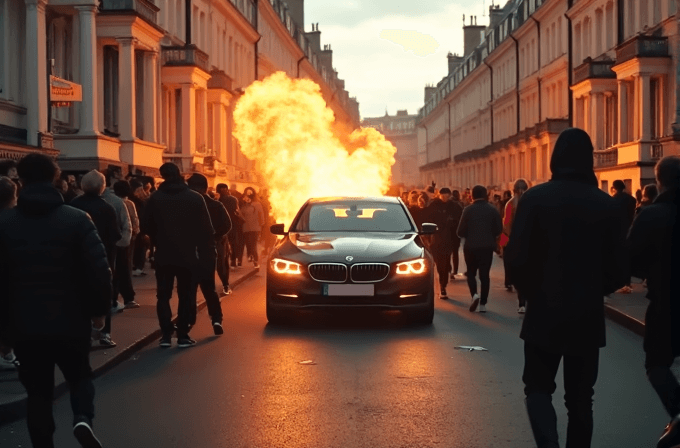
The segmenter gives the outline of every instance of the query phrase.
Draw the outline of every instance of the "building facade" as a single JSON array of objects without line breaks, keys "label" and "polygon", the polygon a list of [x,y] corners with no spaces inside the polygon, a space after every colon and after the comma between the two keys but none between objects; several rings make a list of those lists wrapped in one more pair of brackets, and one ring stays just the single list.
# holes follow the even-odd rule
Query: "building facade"
[{"label": "building facade", "polygon": [[243,186],[259,183],[252,161],[245,159],[232,135],[234,105],[249,84],[281,69],[293,77],[308,77],[320,84],[337,119],[352,127],[359,126],[358,103],[347,94],[330,61],[310,41],[319,40],[317,32],[306,33],[293,17],[293,13],[303,20],[304,0],[293,0],[292,14],[285,3],[275,0],[0,0],[0,157],[19,158],[27,152],[41,151],[57,156],[63,171],[80,172],[117,166],[125,173],[157,176],[160,165],[168,160],[177,163],[184,173],[203,172],[213,184],[221,182]]},{"label": "building facade", "polygon": [[601,188],[608,192],[614,179],[622,179],[632,192],[653,181],[653,165],[663,155],[680,153],[678,117],[679,95],[676,79],[680,77],[678,35],[679,17],[675,0],[652,0],[648,2],[609,0],[510,0],[503,6],[490,6],[488,26],[478,26],[474,18],[464,26],[465,48],[463,56],[449,55],[449,74],[434,87],[426,87],[426,100],[417,120],[420,183],[426,185],[433,181],[458,188],[481,184],[495,191],[509,189],[516,178],[523,177],[534,185],[550,179],[549,161],[559,132],[570,126],[582,127],[590,134],[595,148],[594,163]]}]

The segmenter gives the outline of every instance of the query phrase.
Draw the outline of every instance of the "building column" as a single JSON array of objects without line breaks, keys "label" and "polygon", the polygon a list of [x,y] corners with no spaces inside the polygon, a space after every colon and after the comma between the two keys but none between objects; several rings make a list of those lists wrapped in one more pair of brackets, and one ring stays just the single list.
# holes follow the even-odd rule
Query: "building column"
[{"label": "building column", "polygon": [[650,106],[651,102],[650,93],[650,75],[646,73],[641,73],[639,78],[640,82],[640,87],[638,96],[640,105],[638,109],[639,111],[641,120],[640,138],[643,141],[649,141],[651,138],[651,115]]},{"label": "building column", "polygon": [[158,95],[156,66],[158,53],[155,51],[150,51],[145,53],[145,68],[144,73],[145,77],[144,96],[144,140],[157,143],[157,128],[158,124],[157,109]]},{"label": "building column", "polygon": [[40,146],[39,133],[45,133],[48,128],[47,112],[50,105],[48,104],[46,46],[45,32],[46,26],[45,11],[47,0],[26,0],[26,82],[27,90],[27,144],[31,146]]},{"label": "building column", "polygon": [[621,144],[629,141],[628,136],[628,114],[627,105],[628,101],[627,96],[627,88],[625,80],[620,79],[617,80],[618,92],[618,109],[619,113],[618,120],[618,143]]},{"label": "building column", "polygon": [[198,105],[200,111],[198,111],[201,121],[199,140],[200,140],[201,146],[205,148],[206,153],[208,149],[215,149],[207,147],[208,139],[208,122],[207,124],[208,116],[208,105],[207,90],[201,88],[200,93],[200,101]]},{"label": "building column", "polygon": [[193,83],[181,84],[181,104],[182,108],[181,112],[182,120],[182,155],[188,156],[194,154],[196,149],[196,115],[195,111],[196,101],[196,89]]},{"label": "building column", "polygon": [[591,109],[592,102],[592,98],[590,93],[586,93],[582,98],[583,104],[583,121],[584,129],[593,139],[592,128],[592,107]]},{"label": "building column", "polygon": [[128,37],[118,38],[119,48],[119,123],[120,139],[123,141],[133,141],[136,136],[136,100],[135,95],[136,91],[135,72],[135,43],[136,39]]},{"label": "building column", "polygon": [[591,136],[595,150],[600,150],[604,149],[604,131],[605,133],[603,117],[604,119],[604,96],[601,92],[591,93],[591,109],[592,113],[591,128]]},{"label": "building column", "polygon": [[79,12],[80,34],[80,79],[82,86],[82,99],[80,111],[80,125],[79,134],[84,135],[97,135],[99,122],[98,115],[97,66],[96,39],[96,17],[97,7],[93,5],[75,6]]}]

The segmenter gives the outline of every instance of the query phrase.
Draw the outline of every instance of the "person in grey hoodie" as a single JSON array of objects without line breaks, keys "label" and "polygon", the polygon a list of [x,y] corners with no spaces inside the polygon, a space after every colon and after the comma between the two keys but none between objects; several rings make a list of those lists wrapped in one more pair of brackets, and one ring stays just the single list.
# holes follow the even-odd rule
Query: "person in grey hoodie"
[{"label": "person in grey hoodie", "polygon": [[[127,207],[122,199],[116,195],[113,189],[113,184],[122,178],[121,171],[109,169],[106,177],[107,187],[102,194],[102,198],[113,207],[116,212],[116,218],[122,238],[115,245],[119,248],[115,257],[127,257],[128,247],[130,244],[132,236],[132,228],[131,221]],[[118,302],[118,291],[122,292],[124,296],[129,293],[128,289],[132,289],[131,278],[128,285],[126,275],[131,275],[124,272],[120,272],[112,266],[113,277],[112,312],[119,312],[124,309],[124,305]],[[132,292],[132,297],[134,301],[134,292]]]},{"label": "person in grey hoodie", "polygon": [[258,257],[257,244],[262,227],[264,224],[264,213],[261,205],[257,198],[255,192],[248,195],[244,195],[243,199],[244,203],[240,210],[244,219],[243,232],[245,243],[252,258],[255,268],[259,267],[259,261]]}]

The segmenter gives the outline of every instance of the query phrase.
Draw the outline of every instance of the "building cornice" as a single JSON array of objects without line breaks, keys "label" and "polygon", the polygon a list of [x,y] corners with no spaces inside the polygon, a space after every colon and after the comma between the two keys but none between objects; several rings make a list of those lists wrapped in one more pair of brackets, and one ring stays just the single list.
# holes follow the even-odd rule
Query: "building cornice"
[{"label": "building cornice", "polygon": [[[229,0],[222,0],[214,1],[214,0],[210,2],[213,7],[223,14],[227,23],[235,26],[235,28],[241,32],[252,45],[261,37],[258,31]],[[260,4],[268,2],[263,2],[258,3]]]},{"label": "building cornice", "polygon": [[301,48],[298,45],[285,26],[272,6],[269,1],[262,1],[258,3],[260,12],[263,17],[276,33],[278,38],[285,43],[286,47],[290,50],[296,60],[299,59],[305,55]]}]

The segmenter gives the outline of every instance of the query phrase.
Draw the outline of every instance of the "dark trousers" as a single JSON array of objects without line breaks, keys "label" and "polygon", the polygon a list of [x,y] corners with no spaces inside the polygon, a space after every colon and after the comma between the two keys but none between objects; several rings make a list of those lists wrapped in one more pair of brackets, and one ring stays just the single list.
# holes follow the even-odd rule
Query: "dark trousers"
[{"label": "dark trousers", "polygon": [[470,291],[472,297],[477,293],[477,282],[476,278],[478,270],[481,286],[480,303],[486,305],[490,289],[490,271],[493,258],[493,249],[470,249],[464,246],[464,256],[467,268],[467,281]]},{"label": "dark trousers", "polygon": [[[114,246],[113,248],[107,248],[107,257],[112,274],[112,279],[116,277],[116,271],[117,261],[116,263],[118,252],[117,247]],[[109,308],[105,318],[105,324],[100,333],[111,334],[111,309]],[[112,288],[112,303],[117,300],[118,295],[118,291],[114,291]]]},{"label": "dark trousers", "polygon": [[136,238],[133,255],[132,264],[132,269],[138,269],[143,270],[145,265],[146,259],[146,254],[149,247],[149,241],[148,236],[142,234],[138,234]]},{"label": "dark trousers", "polygon": [[212,322],[222,322],[223,316],[219,297],[216,291],[215,278],[214,273],[215,267],[213,264],[213,269],[210,270],[210,274],[203,277],[199,280],[198,284],[205,299],[209,314]]},{"label": "dark trousers", "polygon": [[459,251],[460,247],[460,240],[456,239],[452,243],[451,252],[452,268],[452,272],[454,275],[458,274],[459,267],[460,263]]},{"label": "dark trousers", "polygon": [[539,448],[558,448],[557,418],[552,402],[552,396],[556,388],[555,379],[561,360],[564,359],[564,372],[565,404],[568,411],[567,444],[565,448],[590,448],[593,429],[593,414],[592,410],[594,387],[598,374],[599,348],[585,348],[577,355],[568,355],[550,352],[525,341],[525,363],[523,377],[527,411],[536,443]]},{"label": "dark trousers", "polygon": [[223,287],[226,288],[229,286],[229,277],[230,275],[228,259],[229,255],[228,240],[226,236],[225,236],[220,239],[216,241],[217,253],[216,268],[217,274],[221,282]]},{"label": "dark trousers", "polygon": [[675,358],[671,344],[663,343],[659,343],[658,340],[651,342],[652,331],[654,331],[653,324],[648,317],[647,321],[648,323],[646,338],[651,338],[646,341],[645,346],[646,355],[645,364],[648,379],[657,394],[670,417],[674,417],[680,413],[680,385],[677,378],[671,369]]},{"label": "dark trousers", "polygon": [[242,263],[244,244],[242,228],[236,227],[228,234],[229,243],[231,248],[230,257],[232,266],[236,266],[237,261],[239,265]]},{"label": "dark trousers", "polygon": [[27,392],[27,425],[31,440],[34,448],[54,448],[53,437],[55,426],[53,417],[54,381],[54,366],[59,366],[70,388],[70,401],[75,423],[84,421],[91,425],[94,417],[94,400],[95,392],[89,359],[90,349],[90,338],[86,337],[67,341],[54,340],[46,341],[16,341],[14,348],[19,364],[19,378]]},{"label": "dark trousers", "polygon": [[177,327],[177,335],[179,338],[188,336],[189,329],[195,324],[196,318],[196,303],[197,283],[195,275],[190,268],[181,266],[163,265],[159,266],[157,263],[155,271],[157,284],[157,313],[161,330],[166,337],[173,333],[174,327],[172,323],[172,313],[170,302],[172,295],[175,278],[177,279],[178,310]]},{"label": "dark trousers", "polygon": [[443,291],[448,284],[449,278],[451,255],[451,243],[444,243],[436,242],[433,245],[432,252],[434,260],[439,277],[440,286]]},{"label": "dark trousers", "polygon": [[249,256],[252,256],[254,262],[258,262],[259,258],[258,257],[257,245],[259,237],[260,231],[250,231],[243,233],[245,244],[247,248]]},{"label": "dark trousers", "polygon": [[508,264],[507,257],[503,256],[504,277],[504,285],[506,288],[510,286],[513,286],[513,282],[511,276]]},{"label": "dark trousers", "polygon": [[115,272],[112,279],[113,296],[112,303],[114,306],[117,301],[120,294],[123,298],[125,304],[134,301],[135,295],[132,283],[130,264],[130,246],[124,247],[117,247],[116,266]]}]

